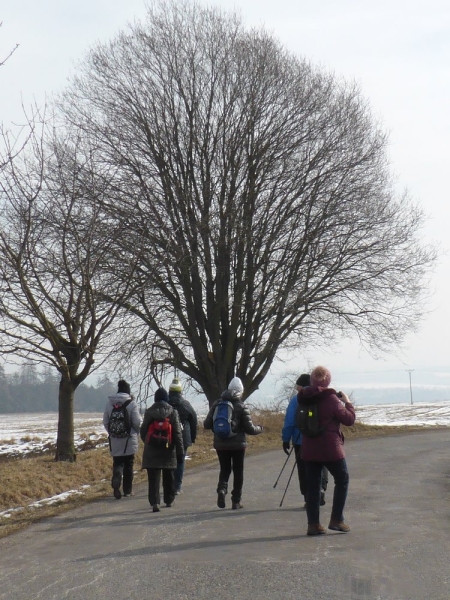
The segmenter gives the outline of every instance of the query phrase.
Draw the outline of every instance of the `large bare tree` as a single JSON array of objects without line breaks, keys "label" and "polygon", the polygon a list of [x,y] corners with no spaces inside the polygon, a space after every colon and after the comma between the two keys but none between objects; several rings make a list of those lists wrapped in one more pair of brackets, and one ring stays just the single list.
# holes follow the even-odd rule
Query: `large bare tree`
[{"label": "large bare tree", "polygon": [[[128,292],[128,285],[113,276],[122,257],[114,253],[114,237],[123,234],[104,218],[99,199],[108,192],[108,172],[97,163],[93,149],[82,144],[77,134],[60,128],[57,133],[36,128],[34,123],[26,148],[12,160],[6,161],[0,177],[0,349],[2,353],[53,366],[59,373],[59,416],[55,459],[73,461],[75,457],[73,412],[75,390],[108,353],[102,344],[112,329],[119,309],[117,304],[103,301],[106,291],[109,297],[124,300]],[[8,148],[8,136],[4,141]]]},{"label": "large bare tree", "polygon": [[127,224],[129,235],[122,239],[124,252],[139,248],[143,258],[134,275],[138,292],[126,307],[141,326],[141,339],[151,337],[149,365],[173,365],[199,385],[210,401],[215,399],[235,373],[242,378],[247,396],[257,389],[281,348],[300,348],[312,343],[330,345],[343,336],[356,335],[369,346],[382,351],[397,343],[421,318],[424,278],[435,258],[434,250],[420,244],[422,213],[405,195],[396,194],[386,154],[387,139],[357,87],[289,53],[266,30],[247,30],[236,15],[176,0],[151,3],[146,22],[134,24],[110,42],[96,47],[87,55],[61,103],[65,116],[96,144],[104,162],[114,169],[115,194],[111,202],[103,196],[108,215]]}]

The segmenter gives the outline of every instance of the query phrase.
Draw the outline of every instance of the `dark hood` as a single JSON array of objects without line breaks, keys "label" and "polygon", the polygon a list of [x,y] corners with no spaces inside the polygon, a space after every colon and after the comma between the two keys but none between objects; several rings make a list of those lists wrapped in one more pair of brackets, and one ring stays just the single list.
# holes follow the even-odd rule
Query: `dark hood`
[{"label": "dark hood", "polygon": [[174,406],[181,405],[183,398],[182,394],[180,392],[170,391],[169,392],[168,400],[170,405]]},{"label": "dark hood", "polygon": [[327,388],[323,389],[316,386],[308,386],[303,388],[298,392],[297,396],[297,400],[299,404],[306,405],[310,404],[314,402],[319,401],[319,402],[328,397],[337,394],[335,390],[331,388]]},{"label": "dark hood", "polygon": [[241,401],[242,401],[242,399],[235,396],[233,396],[231,391],[227,389],[221,395],[221,399],[223,400],[232,401],[230,402],[235,403]]}]

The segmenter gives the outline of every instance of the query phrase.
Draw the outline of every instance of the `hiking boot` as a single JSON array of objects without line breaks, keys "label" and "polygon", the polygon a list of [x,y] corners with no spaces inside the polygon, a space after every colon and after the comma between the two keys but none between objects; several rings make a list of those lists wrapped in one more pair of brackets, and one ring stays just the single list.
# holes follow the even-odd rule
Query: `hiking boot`
[{"label": "hiking boot", "polygon": [[343,521],[331,520],[328,526],[328,529],[345,533],[347,533],[350,531],[350,527]]},{"label": "hiking boot", "polygon": [[309,524],[307,530],[307,535],[310,536],[321,535],[326,533],[326,529],[319,523],[315,524]]},{"label": "hiking boot", "polygon": [[226,507],[225,500],[225,495],[226,495],[224,490],[220,490],[218,493],[217,502],[217,506],[220,508],[224,508]]},{"label": "hiking boot", "polygon": [[130,492],[128,493],[124,493],[123,496],[126,497],[134,496],[134,492]]},{"label": "hiking boot", "polygon": [[233,502],[232,505],[232,509],[236,510],[237,509],[242,509],[243,507],[243,505],[239,502]]},{"label": "hiking boot", "polygon": [[167,503],[166,502],[165,507],[168,508],[172,507],[172,503]]},{"label": "hiking boot", "polygon": [[120,500],[122,496],[120,489],[118,487],[114,487],[113,489],[113,493],[114,497],[118,500]]},{"label": "hiking boot", "polygon": [[320,506],[324,506],[326,504],[325,497],[325,491],[322,490],[320,494]]},{"label": "hiking boot", "polygon": [[152,507],[153,512],[156,513],[154,512],[159,512],[160,510],[160,508],[158,504],[154,504]]}]

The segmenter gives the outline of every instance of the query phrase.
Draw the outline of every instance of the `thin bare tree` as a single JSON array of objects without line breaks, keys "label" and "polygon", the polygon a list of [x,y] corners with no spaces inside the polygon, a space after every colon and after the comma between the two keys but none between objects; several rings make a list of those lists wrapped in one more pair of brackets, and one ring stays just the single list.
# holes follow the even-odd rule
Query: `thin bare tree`
[{"label": "thin bare tree", "polygon": [[154,352],[148,359],[154,368],[163,365],[175,367],[198,384],[212,402],[235,374],[242,378],[247,396],[257,389],[281,349],[333,343],[344,336],[356,336],[372,350],[387,350],[417,325],[422,313],[426,276],[435,259],[434,249],[421,244],[422,211],[404,195],[396,192],[387,157],[387,138],[358,87],[289,53],[265,29],[246,29],[238,16],[188,2],[171,0],[151,3],[145,23],[136,23],[108,43],[96,46],[87,56],[60,103],[66,118],[95,143],[104,160],[114,171],[115,197],[102,196],[105,210],[112,218],[126,223],[130,235],[122,240],[125,253],[137,248],[143,259],[134,275],[137,293],[126,309],[142,325],[136,339],[144,341],[150,333]]},{"label": "thin bare tree", "polygon": [[107,290],[109,298],[125,299],[130,287],[113,275],[124,258],[113,251],[114,237],[124,234],[105,219],[99,199],[108,193],[108,173],[96,159],[95,150],[85,145],[73,131],[47,129],[46,124],[38,131],[33,122],[33,130],[26,149],[7,163],[0,176],[0,350],[3,354],[52,366],[59,372],[59,415],[56,448],[56,460],[74,461],[74,394],[78,386],[108,354],[105,337],[110,333],[119,310],[118,305],[103,299]]}]

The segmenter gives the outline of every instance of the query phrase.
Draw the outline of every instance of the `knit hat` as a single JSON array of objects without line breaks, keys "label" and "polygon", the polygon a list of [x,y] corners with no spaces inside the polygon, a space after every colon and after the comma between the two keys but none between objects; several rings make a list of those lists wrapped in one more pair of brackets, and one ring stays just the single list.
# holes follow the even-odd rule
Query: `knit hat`
[{"label": "knit hat", "polygon": [[169,391],[172,392],[180,392],[182,391],[182,387],[180,382],[178,378],[174,378],[171,384],[170,383]]},{"label": "knit hat", "polygon": [[331,375],[330,371],[326,368],[322,366],[316,366],[311,373],[311,385],[324,388],[329,387],[331,380]]},{"label": "knit hat", "polygon": [[306,387],[311,385],[311,379],[309,374],[301,374],[297,380],[296,383],[297,386],[302,387]]},{"label": "knit hat", "polygon": [[234,377],[229,384],[228,389],[233,397],[235,398],[239,398],[243,394],[244,390],[242,382],[240,378],[236,377]]},{"label": "knit hat", "polygon": [[168,402],[168,396],[167,391],[163,388],[158,388],[155,393],[154,396],[154,401],[157,402]]},{"label": "knit hat", "polygon": [[125,393],[130,394],[130,384],[123,379],[122,379],[118,381],[118,393]]}]

